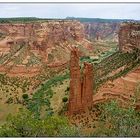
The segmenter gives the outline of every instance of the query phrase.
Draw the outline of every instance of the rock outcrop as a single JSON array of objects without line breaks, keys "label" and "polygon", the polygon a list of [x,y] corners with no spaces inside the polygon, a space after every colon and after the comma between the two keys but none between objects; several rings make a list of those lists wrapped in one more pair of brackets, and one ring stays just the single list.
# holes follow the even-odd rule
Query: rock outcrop
[{"label": "rock outcrop", "polygon": [[131,22],[129,23],[124,23],[120,26],[120,30],[118,35],[119,37],[119,48],[121,51],[128,52],[132,51],[135,47],[136,48],[140,49],[140,23],[135,23]]},{"label": "rock outcrop", "polygon": [[69,113],[74,113],[72,112],[78,111],[82,109],[82,103],[81,88],[81,76],[79,62],[79,56],[78,52],[76,48],[75,48],[71,51],[70,66],[70,89],[69,104]]},{"label": "rock outcrop", "polygon": [[19,40],[24,40],[24,41],[29,43],[30,46],[33,46],[33,48],[37,48],[43,50],[44,50],[48,48],[53,46],[51,45],[58,45],[63,42],[68,41],[68,42],[73,40],[78,41],[78,42],[83,40],[84,38],[84,27],[80,22],[76,21],[72,21],[56,20],[51,20],[53,21],[48,21],[40,23],[37,22],[33,23],[17,24],[19,23],[0,24],[0,31],[2,35],[8,36],[16,43],[18,43]]},{"label": "rock outcrop", "polygon": [[93,89],[93,68],[92,64],[86,63],[84,63],[84,67],[83,74],[81,74],[79,63],[79,53],[77,48],[75,48],[71,51],[70,68],[70,92],[68,108],[69,114],[77,113],[84,110],[88,107],[90,107],[92,103]]},{"label": "rock outcrop", "polygon": [[[127,101],[131,98],[130,97],[134,95],[135,89],[139,80],[138,74],[139,70],[139,68],[138,68],[133,71],[128,73],[125,77],[121,77],[114,80],[113,82],[109,81],[102,85],[95,95],[93,97],[93,82],[94,78],[93,71],[93,66],[90,64],[85,62],[84,65],[83,69],[83,73],[80,72],[79,61],[79,56],[78,51],[76,48],[71,52],[70,71],[71,73],[70,88],[69,109],[69,113],[71,114],[76,113],[92,105],[93,104],[111,99],[118,99],[118,100],[123,102]],[[127,52],[131,51],[135,48],[140,49],[140,24],[138,23],[125,23],[127,24],[123,24],[120,28],[119,35],[119,43],[120,51],[124,52],[128,51]],[[137,49],[136,53],[140,52]],[[138,53],[135,57],[139,56],[139,54]],[[114,74],[115,72],[114,70],[112,73]],[[132,62],[129,62],[129,63],[133,63]],[[137,62],[133,62],[134,63],[136,63]],[[111,75],[111,71],[110,74]]]},{"label": "rock outcrop", "polygon": [[[140,54],[139,55],[140,43],[140,23],[134,23],[131,22],[127,23],[123,23],[120,28],[119,33],[119,48],[121,52],[128,52],[126,53],[122,53],[123,55],[126,54],[132,53],[132,51],[133,51],[137,54],[133,57],[135,58],[131,63],[130,60],[126,66],[128,67],[123,66],[121,71],[124,70],[126,70],[131,64],[137,67],[133,67],[125,76],[121,76],[114,80],[109,80],[100,87],[96,94],[96,95],[93,96],[93,103],[95,104],[101,102],[106,102],[104,101],[115,99],[119,101],[121,105],[122,104],[129,105],[132,101],[131,102],[132,97],[137,99],[136,104],[136,108],[140,103],[140,98],[138,94],[139,90],[140,72],[139,62],[139,58]],[[134,50],[135,48],[136,50],[135,52]],[[120,58],[120,62],[121,64],[121,60]],[[125,60],[124,57],[123,60]],[[115,73],[115,71],[112,72]],[[127,60],[129,59],[128,57]]]},{"label": "rock outcrop", "polygon": [[[70,54],[71,50],[76,44],[80,46],[82,46],[81,50],[84,49],[91,51],[92,51],[92,47],[90,41],[86,40],[85,38],[84,29],[84,25],[79,22],[80,21],[70,20],[47,20],[49,21],[40,22],[22,23],[4,23],[0,24],[0,56],[2,60],[2,62],[0,62],[0,66],[3,67],[3,64],[8,66],[8,68],[10,64],[11,69],[12,73],[17,73],[18,69],[16,70],[17,66],[22,67],[22,72],[25,66],[25,70],[24,71],[26,75],[26,65],[28,65],[32,70],[31,66],[40,68],[41,66],[45,64],[49,66],[50,67],[58,67],[69,62]],[[16,57],[13,60],[12,57]],[[18,61],[19,57],[21,59]],[[11,64],[12,64],[14,65],[12,67]],[[6,72],[7,74],[7,70],[5,70]]]},{"label": "rock outcrop", "polygon": [[92,102],[93,90],[93,79],[94,81],[93,77],[94,79],[93,72],[93,65],[89,63],[85,62],[84,65],[83,75],[82,84],[82,104],[85,106],[91,106]]},{"label": "rock outcrop", "polygon": [[117,23],[103,22],[84,22],[83,25],[84,23],[86,37],[89,39],[102,40],[111,40],[117,42],[118,42],[118,35],[119,27],[120,23],[115,22]]}]

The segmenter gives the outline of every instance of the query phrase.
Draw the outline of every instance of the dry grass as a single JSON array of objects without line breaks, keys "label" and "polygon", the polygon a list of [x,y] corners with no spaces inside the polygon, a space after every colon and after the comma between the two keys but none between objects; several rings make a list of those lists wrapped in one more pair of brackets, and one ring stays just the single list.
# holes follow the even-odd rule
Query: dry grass
[{"label": "dry grass", "polygon": [[7,117],[10,113],[15,115],[18,111],[20,107],[21,108],[24,106],[17,104],[6,104],[0,103],[0,124],[3,124],[6,120]]},{"label": "dry grass", "polygon": [[60,82],[57,86],[53,86],[52,89],[54,93],[54,94],[50,101],[51,103],[51,107],[52,107],[54,112],[57,113],[61,108],[63,106],[62,99],[65,95],[65,91],[69,85],[69,80],[64,80],[62,85],[61,83],[60,85]]}]

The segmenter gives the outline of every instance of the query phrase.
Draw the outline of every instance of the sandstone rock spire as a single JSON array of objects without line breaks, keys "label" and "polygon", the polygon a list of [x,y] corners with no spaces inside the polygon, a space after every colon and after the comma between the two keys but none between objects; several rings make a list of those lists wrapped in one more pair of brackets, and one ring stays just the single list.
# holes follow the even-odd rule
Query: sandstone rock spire
[{"label": "sandstone rock spire", "polygon": [[84,64],[84,68],[83,73],[81,73],[79,63],[79,53],[78,48],[74,48],[71,52],[70,63],[70,92],[68,108],[69,114],[78,113],[80,111],[84,110],[88,107],[90,107],[92,103],[93,89],[93,65],[89,63],[85,62]]}]

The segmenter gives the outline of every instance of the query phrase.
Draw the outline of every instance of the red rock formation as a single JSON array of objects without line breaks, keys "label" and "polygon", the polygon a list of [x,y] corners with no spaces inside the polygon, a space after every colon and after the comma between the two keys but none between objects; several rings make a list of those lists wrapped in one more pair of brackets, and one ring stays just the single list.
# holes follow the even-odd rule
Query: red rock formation
[{"label": "red rock formation", "polygon": [[119,46],[120,50],[125,52],[129,52],[133,49],[135,48],[139,48],[140,50],[140,23],[133,23],[129,22],[131,23],[123,23],[120,28],[118,36],[119,38]]},{"label": "red rock formation", "polygon": [[82,104],[85,106],[91,106],[92,102],[92,99],[91,101],[93,94],[93,65],[89,63],[86,63],[85,61],[84,66],[83,77],[83,81],[82,86],[83,84],[82,89]]},{"label": "red rock formation", "polygon": [[85,28],[85,36],[86,34],[87,38],[91,39],[102,40],[108,40],[112,39],[117,42],[119,40],[116,40],[118,29],[119,31],[119,24],[121,23],[117,22],[119,23],[115,22],[117,23],[111,22],[94,22],[90,21],[92,22],[85,22],[83,23]]},{"label": "red rock formation", "polygon": [[40,73],[41,72],[41,68],[37,66],[32,67],[28,67],[28,68],[24,66],[15,66],[11,69],[9,69],[1,65],[0,66],[0,72],[3,73],[7,73],[7,75],[12,77],[15,76],[21,76],[28,77],[32,77]]},{"label": "red rock formation", "polygon": [[[18,57],[16,58],[22,58],[20,63],[13,65],[15,72],[17,72],[16,69],[18,66],[23,64],[28,63],[28,61],[32,60],[32,56],[37,58],[37,60],[40,60],[37,64],[39,68],[43,65],[46,64],[50,67],[57,67],[62,66],[64,62],[67,63],[69,62],[69,58],[70,52],[73,47],[76,44],[81,45],[81,46],[89,51],[92,51],[92,46],[91,42],[85,39],[84,30],[84,26],[79,21],[71,20],[49,20],[45,22],[40,22],[22,23],[24,24],[16,23],[8,23],[0,24],[0,31],[2,35],[0,39],[0,54],[5,55],[11,53],[11,49],[13,49],[20,45],[23,49],[21,49],[17,50]],[[26,49],[27,52],[28,50],[28,55],[27,57],[23,54]],[[11,57],[8,62],[10,63],[14,63],[12,58],[11,60]],[[26,63],[22,63],[25,59]],[[17,54],[13,54],[13,58],[15,55]],[[26,46],[26,48],[24,49],[23,47]],[[23,56],[24,57],[20,57],[22,54]],[[33,65],[35,65],[34,62]],[[8,65],[10,64],[5,64]]]},{"label": "red rock formation", "polygon": [[[47,22],[39,23],[38,22],[32,23],[28,23],[20,24],[14,23],[0,24],[0,32],[10,37],[14,40],[16,41],[17,36],[19,38],[20,38],[25,41],[30,43],[30,45],[33,44],[34,48],[39,48],[43,50],[47,49],[49,47],[53,47],[51,46],[58,45],[66,41],[73,40],[80,42],[81,41],[85,38],[84,33],[84,27],[80,22],[76,21],[71,21],[55,20],[50,21],[48,20]],[[22,38],[25,37],[27,38]]]},{"label": "red rock formation", "polygon": [[79,55],[77,49],[78,48],[74,48],[71,52],[70,65],[70,77],[71,75],[70,84],[70,90],[69,105],[69,113],[72,113],[78,111],[82,108],[81,95],[81,76],[80,72],[79,59]]},{"label": "red rock formation", "polygon": [[70,92],[69,103],[68,107],[69,113],[70,114],[76,113],[87,108],[87,107],[91,106],[92,102],[93,90],[93,68],[92,64],[86,63],[84,63],[83,78],[82,78],[80,70],[79,61],[79,53],[77,48],[75,48],[71,51],[70,68]]}]

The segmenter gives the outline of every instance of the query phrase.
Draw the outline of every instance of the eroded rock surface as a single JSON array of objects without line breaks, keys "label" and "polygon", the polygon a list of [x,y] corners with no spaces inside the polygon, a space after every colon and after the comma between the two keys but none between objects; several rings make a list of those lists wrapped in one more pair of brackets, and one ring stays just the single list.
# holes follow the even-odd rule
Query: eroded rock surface
[{"label": "eroded rock surface", "polygon": [[[46,64],[50,67],[56,67],[61,66],[64,64],[68,63],[70,56],[70,52],[74,45],[80,45],[87,50],[92,51],[91,43],[87,40],[85,38],[84,29],[84,25],[77,21],[73,20],[49,20],[44,22],[24,23],[25,24],[17,23],[8,23],[0,24],[0,54],[1,60],[0,64],[2,68],[1,69],[7,73],[13,73],[18,75],[18,70],[20,74],[20,71],[24,74],[28,73],[26,66],[28,66],[30,70],[30,73],[33,72],[31,75],[36,75],[39,71],[41,66],[45,66],[43,65]],[[34,70],[34,67],[38,67],[37,71]],[[9,71],[6,67],[10,67]]]},{"label": "eroded rock surface", "polygon": [[135,47],[136,48],[140,49],[140,23],[135,23],[129,22],[131,23],[123,23],[120,28],[119,32],[118,36],[119,34],[119,47],[121,51],[128,52],[132,51]]},{"label": "eroded rock surface", "polygon": [[117,23],[103,22],[86,22],[84,23],[85,29],[85,33],[88,38],[99,40],[101,41],[102,40],[110,40],[110,39],[114,41],[118,42],[118,34],[120,23],[115,22]]},{"label": "eroded rock surface", "polygon": [[93,68],[92,64],[86,63],[84,63],[84,67],[83,74],[81,73],[79,63],[79,53],[77,48],[75,48],[71,51],[70,68],[70,92],[68,108],[69,114],[77,113],[84,110],[88,107],[90,107],[92,103],[93,89]]}]

